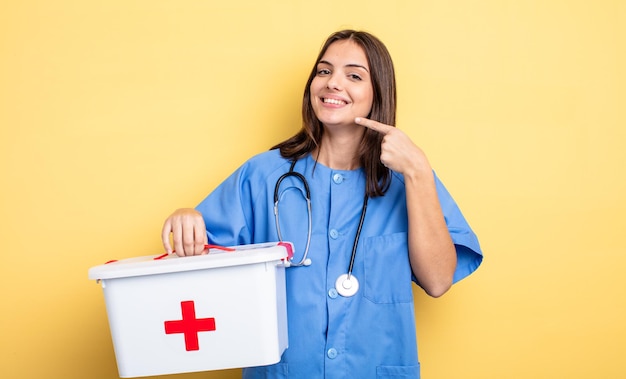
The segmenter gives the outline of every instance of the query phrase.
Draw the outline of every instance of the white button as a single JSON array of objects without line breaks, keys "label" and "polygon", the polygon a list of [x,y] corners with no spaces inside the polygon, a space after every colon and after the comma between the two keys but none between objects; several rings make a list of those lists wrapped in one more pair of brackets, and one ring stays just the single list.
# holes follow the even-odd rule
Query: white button
[{"label": "white button", "polygon": [[336,289],[335,288],[331,288],[328,292],[328,296],[333,299],[337,298],[338,297],[338,293]]},{"label": "white button", "polygon": [[330,230],[329,234],[332,239],[337,239],[339,236],[339,232],[337,230],[333,229],[331,230]]},{"label": "white button", "polygon": [[337,173],[333,175],[333,180],[336,184],[340,184],[342,183],[344,179],[343,175]]},{"label": "white button", "polygon": [[338,353],[336,349],[332,348],[330,348],[327,352],[327,354],[328,358],[333,359],[337,357]]}]

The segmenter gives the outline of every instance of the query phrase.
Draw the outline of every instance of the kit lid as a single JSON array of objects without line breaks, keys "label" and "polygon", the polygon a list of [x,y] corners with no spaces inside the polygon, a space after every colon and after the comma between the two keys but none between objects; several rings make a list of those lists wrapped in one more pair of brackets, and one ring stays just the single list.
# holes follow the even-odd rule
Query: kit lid
[{"label": "kit lid", "polygon": [[292,244],[287,242],[271,242],[258,244],[235,246],[226,249],[210,249],[208,254],[195,256],[182,257],[172,254],[165,256],[154,255],[131,258],[114,261],[90,268],[88,274],[89,279],[97,280],[150,275],[177,272],[198,270],[258,263],[281,260],[287,258],[293,250]]}]

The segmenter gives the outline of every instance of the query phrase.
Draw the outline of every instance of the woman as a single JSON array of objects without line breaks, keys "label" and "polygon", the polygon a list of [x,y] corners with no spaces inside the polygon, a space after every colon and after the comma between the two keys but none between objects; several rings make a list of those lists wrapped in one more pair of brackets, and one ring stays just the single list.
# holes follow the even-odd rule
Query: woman
[{"label": "woman", "polygon": [[[416,342],[412,282],[416,283],[433,297],[441,296],[457,281],[472,273],[482,262],[482,254],[477,239],[453,200],[434,173],[424,153],[401,131],[395,127],[396,91],[393,64],[386,48],[377,38],[366,32],[343,30],[330,36],[321,50],[305,88],[303,103],[303,127],[296,135],[246,162],[194,209],[178,209],[165,222],[162,235],[165,250],[171,254],[170,234],[178,255],[202,254],[206,243],[225,245],[251,244],[278,240],[278,230],[273,213],[274,191],[278,181],[280,231],[283,238],[294,243],[297,255],[307,254],[311,264],[288,268],[287,273],[287,291],[289,346],[278,364],[244,370],[244,378],[368,378],[395,377],[420,378]],[[310,189],[312,221],[312,233],[308,244],[308,217],[303,184],[294,174],[279,180],[289,170],[303,175]]]}]

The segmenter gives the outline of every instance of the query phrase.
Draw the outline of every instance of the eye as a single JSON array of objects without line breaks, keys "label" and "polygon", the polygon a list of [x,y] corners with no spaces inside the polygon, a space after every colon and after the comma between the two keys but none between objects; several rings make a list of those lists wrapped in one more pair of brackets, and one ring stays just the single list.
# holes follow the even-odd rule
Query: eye
[{"label": "eye", "polygon": [[329,69],[322,68],[317,70],[317,75],[320,76],[329,75],[331,73]]},{"label": "eye", "polygon": [[360,81],[362,80],[361,76],[357,74],[348,74],[349,78],[353,80]]}]

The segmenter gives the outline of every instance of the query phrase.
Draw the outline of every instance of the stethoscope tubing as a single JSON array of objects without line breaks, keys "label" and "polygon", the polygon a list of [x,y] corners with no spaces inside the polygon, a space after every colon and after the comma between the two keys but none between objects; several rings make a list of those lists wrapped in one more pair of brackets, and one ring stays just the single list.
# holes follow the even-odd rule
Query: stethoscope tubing
[{"label": "stethoscope tubing", "polygon": [[[286,262],[286,266],[307,266],[311,264],[311,260],[308,257],[312,233],[312,218],[310,189],[305,176],[293,170],[297,161],[293,159],[289,171],[280,176],[275,185],[274,194],[274,211],[276,227],[279,240],[283,241],[279,220],[279,214],[278,207],[280,186],[283,180],[289,177],[295,177],[303,184],[305,191],[305,198],[307,203],[308,223],[308,229],[306,246],[301,260],[296,263],[290,261]],[[347,273],[339,276],[335,284],[338,293],[345,297],[353,296],[358,290],[359,284],[357,278],[352,276],[358,244],[366,213],[369,198],[366,192],[364,199],[359,222],[354,241]]]},{"label": "stethoscope tubing", "polygon": [[297,263],[289,262],[289,266],[306,266],[310,265],[310,260],[308,256],[312,233],[312,213],[310,189],[306,178],[300,173],[293,171],[296,161],[297,160],[293,160],[290,169],[287,173],[280,176],[275,185],[274,194],[274,211],[276,227],[279,240],[283,241],[279,220],[279,213],[278,209],[279,197],[279,188],[282,181],[288,177],[295,177],[303,183],[305,191],[305,198],[307,203],[308,225],[307,241],[303,255],[301,260]]},{"label": "stethoscope tubing", "polygon": [[349,265],[347,273],[347,278],[349,279],[351,278],[354,265],[355,261],[356,253],[361,232],[364,222],[369,196],[365,194],[362,209],[358,226],[354,241]]}]

